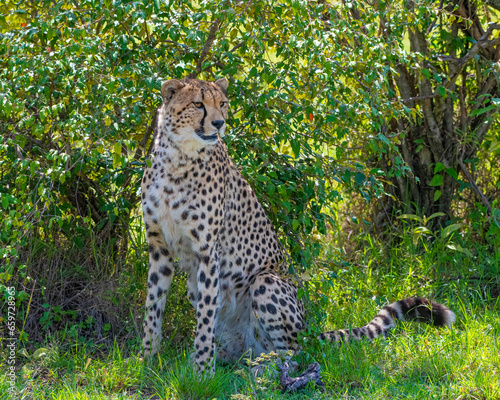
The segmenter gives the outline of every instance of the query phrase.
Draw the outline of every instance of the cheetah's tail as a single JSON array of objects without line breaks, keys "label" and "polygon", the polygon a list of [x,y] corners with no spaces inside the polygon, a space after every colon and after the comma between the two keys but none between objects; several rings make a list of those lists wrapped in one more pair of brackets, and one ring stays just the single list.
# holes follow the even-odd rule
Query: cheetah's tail
[{"label": "cheetah's tail", "polygon": [[395,320],[422,322],[426,322],[436,326],[445,326],[450,327],[457,317],[449,308],[442,304],[436,303],[424,298],[408,298],[393,303],[382,308],[378,314],[364,327],[349,329],[338,330],[324,333],[319,336],[320,339],[334,342],[355,340],[359,340],[363,338],[373,339],[379,336],[386,336],[389,330],[395,326]]}]

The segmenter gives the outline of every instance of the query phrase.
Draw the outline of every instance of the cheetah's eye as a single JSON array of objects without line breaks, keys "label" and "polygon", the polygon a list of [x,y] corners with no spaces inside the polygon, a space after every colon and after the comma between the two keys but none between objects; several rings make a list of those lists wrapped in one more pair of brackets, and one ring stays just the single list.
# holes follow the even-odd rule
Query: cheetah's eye
[{"label": "cheetah's eye", "polygon": [[203,108],[203,103],[201,102],[193,102],[193,103],[196,107],[200,109]]},{"label": "cheetah's eye", "polygon": [[228,102],[226,101],[221,101],[220,106],[222,107],[226,106]]}]

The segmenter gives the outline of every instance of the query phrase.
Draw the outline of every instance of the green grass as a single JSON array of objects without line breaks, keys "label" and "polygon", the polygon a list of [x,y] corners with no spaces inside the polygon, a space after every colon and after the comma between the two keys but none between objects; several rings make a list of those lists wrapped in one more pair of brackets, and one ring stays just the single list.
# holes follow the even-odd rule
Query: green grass
[{"label": "green grass", "polygon": [[[166,340],[159,355],[150,363],[143,363],[137,355],[140,351],[139,338],[134,345],[115,345],[111,351],[92,345],[81,346],[66,340],[49,339],[41,345],[46,351],[18,356],[19,370],[15,399],[214,399],[339,399],[500,399],[500,342],[499,257],[494,248],[475,248],[474,261],[463,254],[446,248],[438,243],[427,247],[413,247],[411,241],[389,250],[370,242],[351,258],[350,263],[334,269],[338,277],[326,283],[317,283],[328,275],[315,275],[309,283],[318,293],[314,296],[326,312],[326,316],[319,325],[322,330],[363,325],[371,319],[383,305],[410,295],[429,296],[448,305],[458,316],[452,329],[438,329],[425,325],[405,323],[398,325],[388,339],[355,343],[338,347],[313,341],[297,357],[301,371],[312,361],[320,362],[325,388],[308,388],[301,393],[293,395],[281,393],[278,379],[268,371],[261,378],[254,378],[245,363],[225,365],[218,364],[214,378],[199,377],[191,361],[192,342],[189,338],[181,345],[178,337]],[[0,396],[6,398],[7,379],[3,373],[0,377]],[[0,370],[5,368],[5,355],[0,360]],[[325,254],[335,260],[335,254]]]}]

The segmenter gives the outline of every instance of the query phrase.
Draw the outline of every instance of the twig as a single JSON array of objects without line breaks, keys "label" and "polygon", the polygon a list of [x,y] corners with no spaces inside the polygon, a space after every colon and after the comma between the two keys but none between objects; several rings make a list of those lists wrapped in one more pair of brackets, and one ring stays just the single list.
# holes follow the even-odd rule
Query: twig
[{"label": "twig", "polygon": [[424,96],[420,96],[412,97],[404,99],[400,99],[401,102],[406,102],[423,100],[432,99],[438,96],[438,92],[434,93],[435,94]]},{"label": "twig", "polygon": [[243,15],[249,7],[252,2],[252,0],[249,0],[246,6],[238,15],[238,17],[242,17],[240,16]]}]

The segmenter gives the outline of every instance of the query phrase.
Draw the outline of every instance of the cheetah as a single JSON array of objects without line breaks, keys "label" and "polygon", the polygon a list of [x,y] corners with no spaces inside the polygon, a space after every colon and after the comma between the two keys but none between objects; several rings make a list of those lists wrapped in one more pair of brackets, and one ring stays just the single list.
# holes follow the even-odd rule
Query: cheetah
[{"label": "cheetah", "polygon": [[[298,351],[297,335],[305,329],[303,304],[298,299],[296,286],[287,279],[287,266],[281,245],[270,221],[252,189],[230,158],[225,145],[220,139],[225,133],[228,110],[228,80],[222,79],[210,82],[186,78],[168,80],[160,86],[163,102],[159,110],[151,166],[145,170],[142,182],[142,208],[149,250],[149,271],[143,339],[144,353],[149,356],[157,352],[160,344],[162,316],[165,310],[165,297],[174,276],[174,260],[178,258],[177,267],[188,274],[187,289],[189,300],[196,311],[195,360],[200,372],[208,370],[213,372],[216,357],[225,360],[237,360],[249,350],[256,355],[273,351]],[[344,342],[385,335],[394,325],[396,320],[408,319],[449,326],[455,319],[454,313],[445,306],[419,298],[409,298],[386,306],[364,327],[323,333],[319,338],[335,342]]]}]

